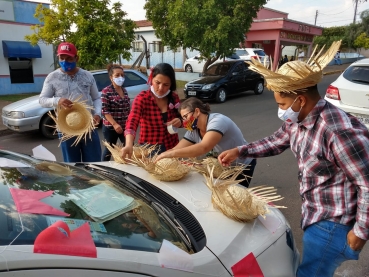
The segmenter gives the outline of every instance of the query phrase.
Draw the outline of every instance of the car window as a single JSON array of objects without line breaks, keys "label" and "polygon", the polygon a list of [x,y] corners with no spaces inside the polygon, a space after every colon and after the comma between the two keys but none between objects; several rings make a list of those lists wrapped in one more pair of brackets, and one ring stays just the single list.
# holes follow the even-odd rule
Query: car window
[{"label": "car window", "polygon": [[343,74],[343,77],[348,80],[352,82],[369,85],[369,66],[351,66],[350,68],[349,66]]},{"label": "car window", "polygon": [[235,53],[231,54],[233,55],[227,56],[227,58],[234,59],[240,59],[239,55],[238,55]]},{"label": "car window", "polygon": [[206,70],[204,75],[211,76],[221,75],[222,76],[227,75],[228,72],[231,67],[231,64],[227,63],[221,63],[219,64],[215,64],[211,66]]},{"label": "car window", "polygon": [[106,87],[110,85],[111,85],[111,80],[109,78],[108,73],[100,73],[98,74],[93,74],[93,76],[95,79],[97,85],[98,91],[101,91]]},{"label": "car window", "polygon": [[254,53],[259,56],[266,56],[265,52],[262,50],[254,50]]},{"label": "car window", "polygon": [[125,72],[125,81],[123,85],[124,87],[128,87],[140,85],[146,84],[147,82],[146,80],[140,77],[140,76],[133,72]]},{"label": "car window", "polygon": [[239,56],[244,56],[249,55],[247,51],[243,49],[241,50],[236,50],[236,54]]},{"label": "car window", "polygon": [[237,64],[234,70],[234,72],[238,72],[238,73],[242,72],[244,68],[242,64],[242,63],[238,64]]},{"label": "car window", "polygon": [[[1,153],[0,158],[19,163],[15,166],[0,167],[0,247],[11,244],[33,245],[39,234],[57,221],[61,221],[68,225],[71,231],[86,223],[90,224],[90,232],[96,247],[126,249],[151,252],[158,252],[164,239],[170,241],[186,251],[186,246],[178,233],[169,221],[154,205],[150,200],[138,193],[134,187],[123,181],[121,175],[112,175],[120,180],[115,182],[110,175],[99,174],[96,169],[92,172],[80,167],[67,166],[63,164],[41,161],[28,157],[23,157]],[[35,199],[27,204],[28,213],[18,213],[20,203],[28,199]],[[22,200],[18,203],[15,199]],[[31,204],[37,201],[36,205]]]}]

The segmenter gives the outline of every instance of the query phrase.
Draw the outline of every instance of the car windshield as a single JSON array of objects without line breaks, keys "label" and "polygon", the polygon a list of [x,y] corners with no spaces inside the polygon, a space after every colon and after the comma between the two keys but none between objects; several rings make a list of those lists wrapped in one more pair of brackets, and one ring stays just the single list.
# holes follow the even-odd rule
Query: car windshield
[{"label": "car windshield", "polygon": [[259,56],[266,56],[265,52],[262,50],[254,50],[254,53]]},{"label": "car windshield", "polygon": [[369,66],[350,66],[352,67],[348,67],[343,74],[343,77],[348,80],[352,82],[358,83],[362,84],[367,85],[369,84]]},{"label": "car windshield", "polygon": [[[96,172],[86,170],[83,164],[79,167],[52,162],[42,161],[27,156],[1,151],[0,160],[0,247],[11,244],[18,245],[33,245],[38,235],[50,226],[59,221],[66,223],[71,231],[86,223],[90,226],[91,235],[96,247],[127,249],[152,252],[158,252],[164,239],[169,241],[187,252],[191,252],[190,245],[179,232],[176,227],[156,202],[138,193],[138,188],[122,181],[117,182]],[[125,179],[121,174],[117,180]]]},{"label": "car windshield", "polygon": [[203,76],[217,76],[219,75],[223,76],[227,75],[227,74],[230,69],[232,65],[233,64],[227,63],[219,63],[217,64],[212,65],[204,72]]}]

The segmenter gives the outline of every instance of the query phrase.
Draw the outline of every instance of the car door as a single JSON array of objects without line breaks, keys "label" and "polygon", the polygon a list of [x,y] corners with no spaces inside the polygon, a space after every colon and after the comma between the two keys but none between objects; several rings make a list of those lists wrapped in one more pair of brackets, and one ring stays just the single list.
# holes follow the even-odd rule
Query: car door
[{"label": "car door", "polygon": [[125,71],[125,80],[123,86],[126,89],[130,99],[133,99],[142,91],[149,89],[149,85],[147,84],[147,80],[146,80],[133,71]]},{"label": "car door", "polygon": [[193,62],[192,61],[193,72],[200,72],[200,74],[203,70],[203,67],[206,61],[204,60],[199,61],[201,60],[199,60],[200,56],[195,56]]},{"label": "car door", "polygon": [[260,78],[257,78],[258,74],[255,72],[249,69],[249,65],[245,63],[244,66],[245,66],[244,75],[244,81],[245,79],[243,86],[243,91],[249,90],[254,88],[256,84],[256,81]]},{"label": "car door", "polygon": [[243,75],[244,70],[243,63],[237,63],[236,65],[232,67],[232,68],[229,72],[229,79],[228,83],[229,91],[228,89],[229,94],[234,94],[239,92],[242,91],[242,87],[244,86],[244,73]]}]

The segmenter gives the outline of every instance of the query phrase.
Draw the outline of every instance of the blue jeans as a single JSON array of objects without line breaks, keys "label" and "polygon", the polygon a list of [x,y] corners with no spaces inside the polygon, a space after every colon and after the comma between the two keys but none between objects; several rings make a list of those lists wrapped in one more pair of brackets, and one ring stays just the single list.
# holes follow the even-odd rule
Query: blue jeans
[{"label": "blue jeans", "polygon": [[245,178],[245,180],[241,181],[239,184],[247,188],[248,188],[250,183],[252,179],[253,173],[257,163],[256,159],[253,159],[248,166],[247,166],[245,170],[243,170],[242,174],[238,175],[236,179],[237,180]]},{"label": "blue jeans", "polygon": [[[76,139],[76,137],[71,138],[61,143],[61,146],[64,162],[97,162],[101,161],[101,150],[100,139],[97,130],[91,131],[91,140],[87,134],[86,141],[83,137],[78,144],[72,146]],[[59,132],[59,139],[61,136]]]},{"label": "blue jeans", "polygon": [[[104,138],[110,145],[118,143],[117,142],[118,138],[120,139],[121,143],[125,144],[125,137],[123,133],[122,134],[118,134],[113,127],[108,127],[104,125],[102,126],[102,130]],[[109,150],[105,147],[101,160],[104,161],[110,161],[111,157],[111,154]]]},{"label": "blue jeans", "polygon": [[[156,149],[151,152],[151,156],[156,155],[154,154],[158,154],[158,155],[166,151],[166,146],[165,148],[164,144],[157,144],[155,148]],[[149,146],[153,146],[152,144],[148,144]]]},{"label": "blue jeans", "polygon": [[340,58],[336,58],[335,60],[334,58],[334,64],[342,65],[342,62]]},{"label": "blue jeans", "polygon": [[297,271],[297,277],[328,277],[333,276],[335,271],[344,261],[351,260],[358,260],[360,252],[352,250],[347,243],[347,234],[352,228],[352,226],[348,226],[325,220],[324,220],[311,225],[304,231],[303,240],[303,256],[302,261]]}]

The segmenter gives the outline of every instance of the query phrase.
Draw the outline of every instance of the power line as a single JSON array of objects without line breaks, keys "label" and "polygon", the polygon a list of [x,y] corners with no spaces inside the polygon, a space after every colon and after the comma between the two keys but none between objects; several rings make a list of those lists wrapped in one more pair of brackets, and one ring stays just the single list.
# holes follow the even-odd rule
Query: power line
[{"label": "power line", "polygon": [[319,22],[319,24],[328,23],[338,22],[343,21],[347,21],[352,19],[344,19],[346,20],[341,20],[326,22]]},{"label": "power line", "polygon": [[346,10],[343,11],[338,13],[332,14],[327,14],[321,13],[319,14],[327,15],[327,16],[340,14],[348,11]]}]

